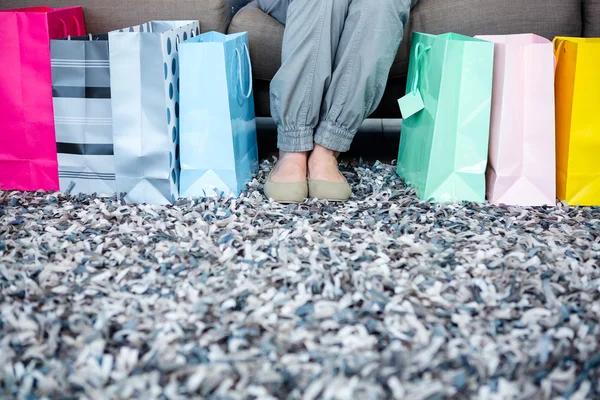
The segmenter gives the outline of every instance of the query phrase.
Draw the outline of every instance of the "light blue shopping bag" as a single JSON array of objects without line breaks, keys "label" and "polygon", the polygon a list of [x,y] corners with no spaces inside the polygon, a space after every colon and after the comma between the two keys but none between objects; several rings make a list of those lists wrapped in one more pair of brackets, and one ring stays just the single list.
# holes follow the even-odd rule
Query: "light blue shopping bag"
[{"label": "light blue shopping bag", "polygon": [[258,158],[255,113],[252,85],[252,73],[248,47],[248,38],[247,33],[228,35],[213,32],[209,32],[190,39],[181,44],[179,53],[181,68],[180,81],[181,91],[180,146],[181,166],[180,197],[207,197],[221,194],[239,196],[258,168]]}]

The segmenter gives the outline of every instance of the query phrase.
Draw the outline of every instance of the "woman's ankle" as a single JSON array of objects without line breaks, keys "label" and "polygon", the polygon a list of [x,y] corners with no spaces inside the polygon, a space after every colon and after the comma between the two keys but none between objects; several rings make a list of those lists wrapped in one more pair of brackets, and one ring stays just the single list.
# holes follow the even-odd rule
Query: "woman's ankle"
[{"label": "woman's ankle", "polygon": [[307,172],[308,152],[286,152],[280,151],[279,159],[270,178],[275,182],[279,182],[283,183],[288,182],[296,182],[306,180]]},{"label": "woman's ankle", "polygon": [[315,143],[314,148],[311,154],[311,159],[314,155],[314,157],[323,158],[327,158],[331,157],[337,159],[340,153],[336,151],[332,150],[320,145]]},{"label": "woman's ankle", "polygon": [[308,160],[308,169],[309,177],[314,180],[324,180],[334,182],[345,182],[345,179],[339,171],[337,158],[340,154],[338,152],[331,150],[319,145],[316,145]]}]

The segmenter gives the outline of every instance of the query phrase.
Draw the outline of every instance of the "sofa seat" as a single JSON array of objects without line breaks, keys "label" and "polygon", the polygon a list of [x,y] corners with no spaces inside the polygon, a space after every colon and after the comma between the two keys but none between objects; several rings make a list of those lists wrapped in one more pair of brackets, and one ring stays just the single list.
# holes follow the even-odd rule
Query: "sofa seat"
[{"label": "sofa seat", "polygon": [[[415,31],[436,34],[445,33],[450,31],[467,35],[533,33],[552,39],[555,36],[600,36],[600,0],[425,0],[421,0],[413,11],[405,33],[405,39],[400,47],[390,74],[390,80],[380,107],[373,116],[384,118],[400,118],[396,100],[404,93],[411,41],[411,33]],[[273,77],[280,65],[281,46],[284,28],[278,21],[261,11],[254,0],[235,15],[229,28],[229,33],[248,31],[256,88],[257,116],[269,116],[269,99],[268,92],[269,82]]]}]

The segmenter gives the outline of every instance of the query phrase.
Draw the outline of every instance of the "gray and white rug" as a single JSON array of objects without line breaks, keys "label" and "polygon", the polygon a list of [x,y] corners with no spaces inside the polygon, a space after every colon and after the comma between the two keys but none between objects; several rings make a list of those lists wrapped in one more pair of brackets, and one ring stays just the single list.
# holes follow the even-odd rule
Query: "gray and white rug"
[{"label": "gray and white rug", "polygon": [[354,185],[355,198],[342,206],[311,201],[301,205],[283,206],[266,202],[259,189],[268,163],[241,199],[203,200],[171,207],[125,206],[113,200],[46,194],[0,193],[0,398],[176,399],[183,398],[232,399],[422,399],[467,398],[490,399],[600,398],[600,209],[563,207],[533,209],[472,204],[438,205],[419,202],[386,165],[345,168]]}]

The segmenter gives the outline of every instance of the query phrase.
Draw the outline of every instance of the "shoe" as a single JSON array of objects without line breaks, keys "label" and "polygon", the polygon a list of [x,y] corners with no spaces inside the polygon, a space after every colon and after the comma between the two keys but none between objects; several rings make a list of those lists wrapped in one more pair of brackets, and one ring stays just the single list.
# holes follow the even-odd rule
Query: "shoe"
[{"label": "shoe", "polygon": [[266,197],[280,203],[301,203],[308,198],[308,187],[306,181],[298,182],[273,182],[271,179],[272,170],[269,174],[264,186],[264,193]]},{"label": "shoe", "polygon": [[308,179],[308,192],[310,197],[322,200],[337,201],[346,201],[352,196],[352,190],[347,181],[341,182],[334,182],[323,180],[312,180]]}]

